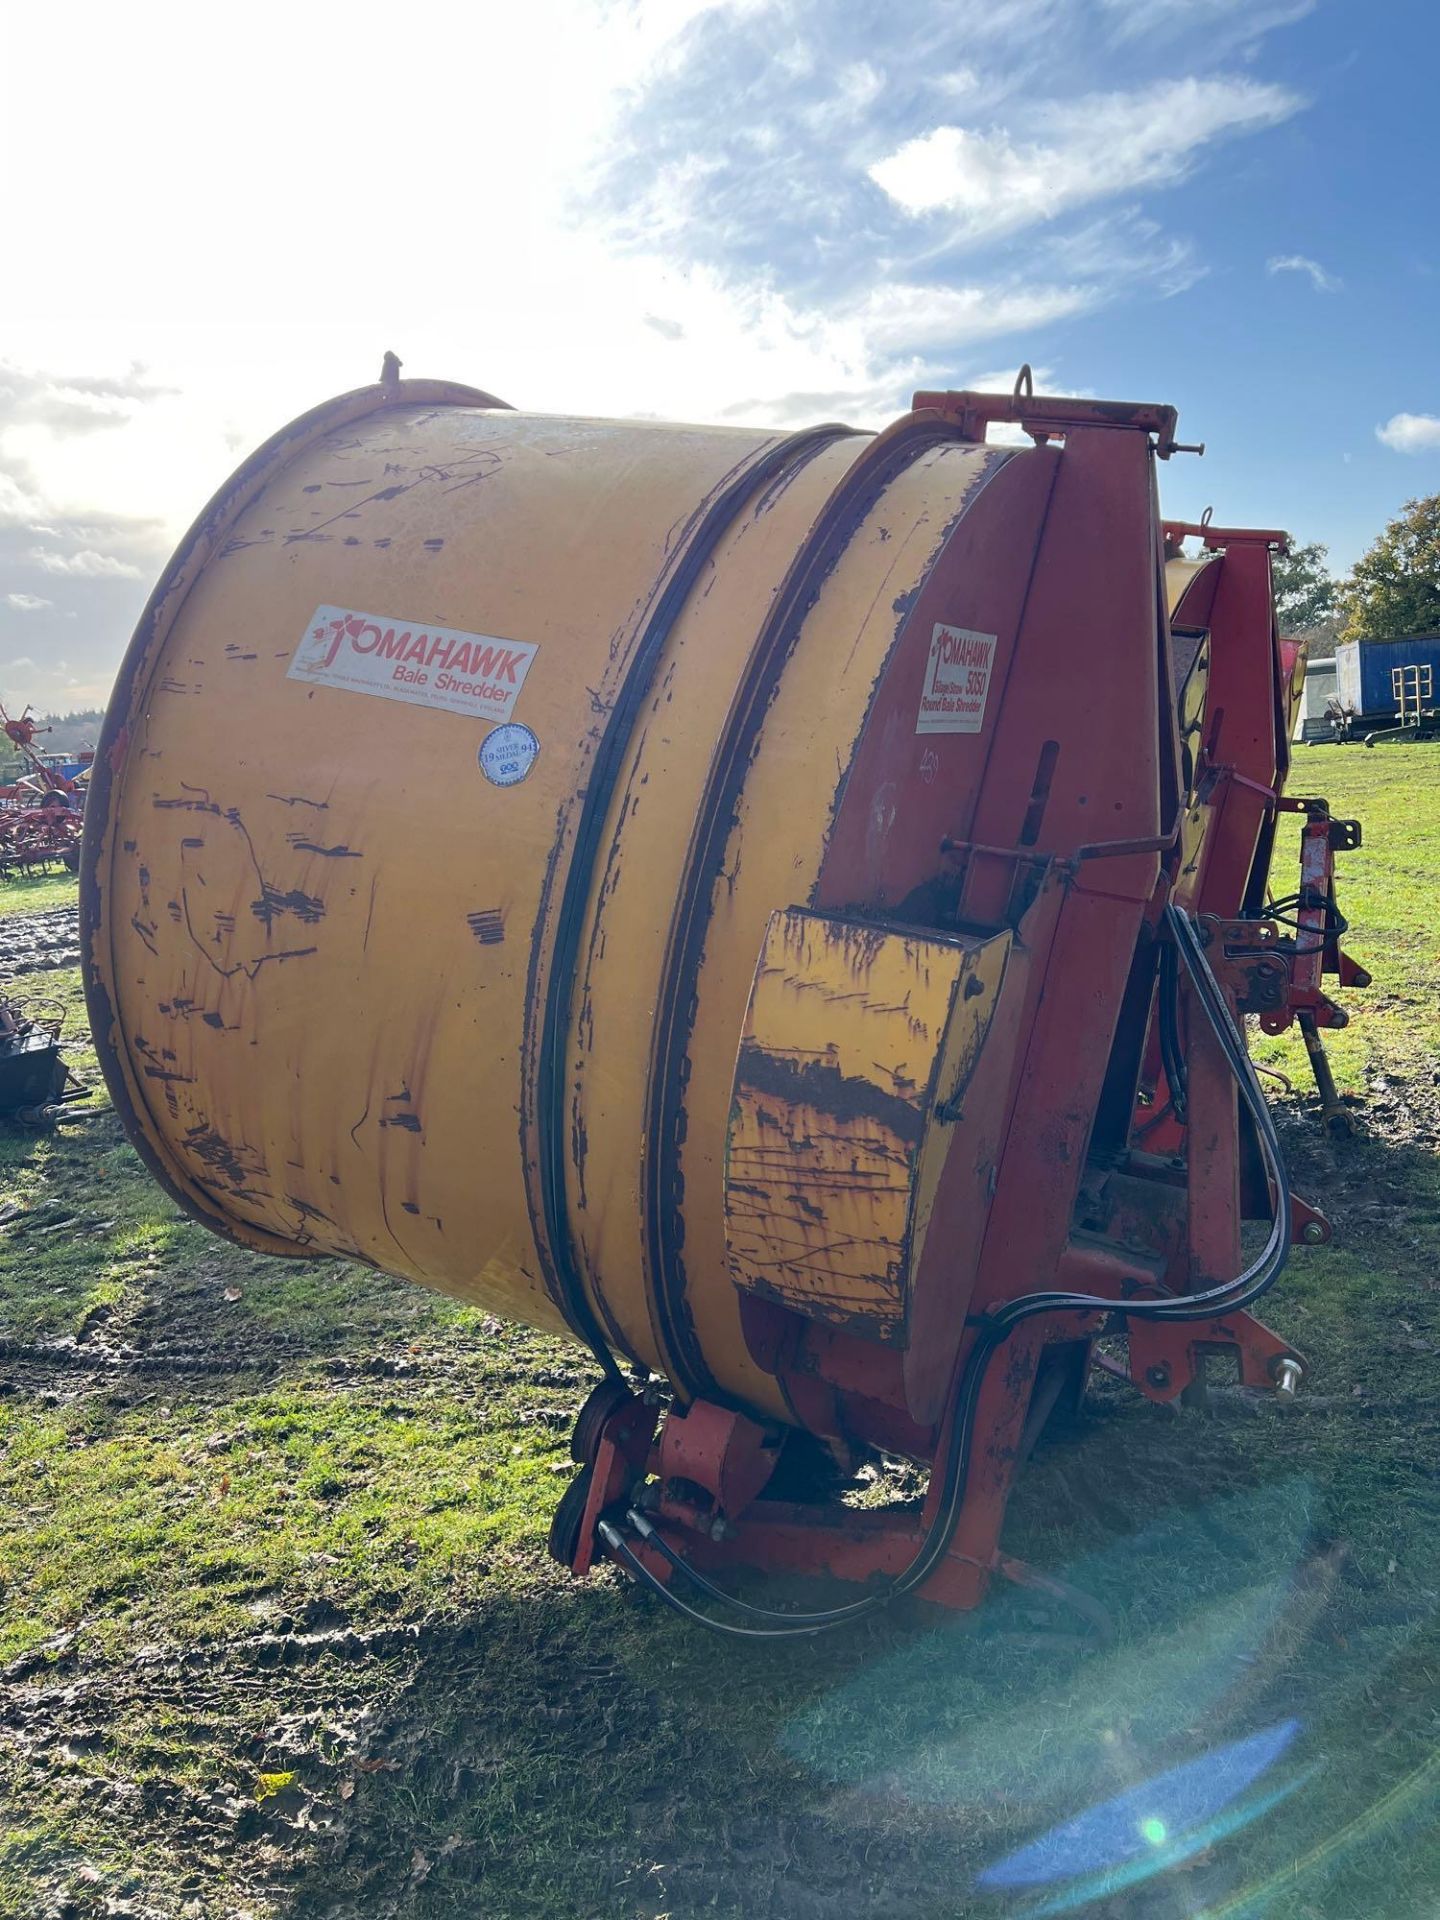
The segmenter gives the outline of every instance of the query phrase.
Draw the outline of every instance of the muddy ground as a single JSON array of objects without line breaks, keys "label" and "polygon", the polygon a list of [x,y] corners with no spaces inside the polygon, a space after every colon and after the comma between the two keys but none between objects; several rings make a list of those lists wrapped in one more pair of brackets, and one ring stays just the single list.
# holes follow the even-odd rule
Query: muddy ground
[{"label": "muddy ground", "polygon": [[79,964],[80,952],[77,908],[67,905],[35,913],[7,916],[0,925],[0,980],[16,980],[28,974],[75,967]]},{"label": "muddy ground", "polygon": [[[252,1260],[179,1221],[138,1170],[105,1103],[48,1139],[0,1139],[0,1913],[18,1920],[487,1920],[1007,1916],[1074,1910],[1112,1917],[1426,1915],[1440,1892],[1435,1810],[1440,1791],[1440,1259],[1440,1078],[1431,945],[1391,937],[1371,905],[1385,966],[1372,1006],[1336,1052],[1361,1130],[1351,1143],[1323,1138],[1297,1050],[1264,1050],[1296,1087],[1276,1100],[1295,1184],[1331,1216],[1336,1244],[1295,1258],[1266,1316],[1306,1353],[1311,1371],[1295,1408],[1220,1387],[1209,1415],[1175,1416],[1101,1379],[1081,1426],[1045,1438],[1013,1502],[1006,1547],[1086,1591],[1110,1614],[1109,1643],[1054,1602],[1011,1590],[963,1620],[912,1603],[843,1636],[774,1649],[719,1642],[663,1614],[611,1572],[576,1586],[545,1559],[544,1526],[568,1475],[568,1427],[594,1372],[583,1353],[337,1263]],[[52,949],[0,922],[0,951],[39,955]],[[905,1478],[878,1463],[865,1497]],[[76,975],[56,970],[46,988],[76,994]]]}]

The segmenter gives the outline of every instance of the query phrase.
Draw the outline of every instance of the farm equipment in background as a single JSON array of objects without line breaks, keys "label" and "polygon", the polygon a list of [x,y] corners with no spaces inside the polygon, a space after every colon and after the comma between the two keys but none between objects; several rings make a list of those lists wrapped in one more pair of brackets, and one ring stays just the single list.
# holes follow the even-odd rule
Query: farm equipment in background
[{"label": "farm equipment in background", "polygon": [[56,804],[49,796],[38,805],[0,808],[0,879],[59,867],[73,874],[78,872],[83,823],[81,813],[67,805]]},{"label": "farm equipment in background", "polygon": [[35,747],[36,736],[43,731],[29,709],[15,719],[0,704],[0,731],[31,769],[20,781],[0,787],[0,879],[59,866],[72,873],[78,873],[83,823],[84,765],[73,776],[48,763]]},{"label": "farm equipment in background", "polygon": [[1338,741],[1361,740],[1366,747],[1433,739],[1440,730],[1440,710],[1436,706],[1437,675],[1440,671],[1440,633],[1383,640],[1343,640],[1335,649],[1336,695],[1334,705],[1341,720],[1334,733]]},{"label": "farm equipment in background", "polygon": [[[1166,522],[1164,533],[1180,731],[1189,787],[1181,833],[1182,859],[1175,891],[1226,956],[1259,956],[1258,979],[1237,1010],[1257,1015],[1263,1032],[1275,1035],[1297,1025],[1317,1083],[1324,1125],[1333,1133],[1350,1133],[1353,1119],[1338,1095],[1321,1031],[1346,1027],[1349,1015],[1322,990],[1326,975],[1345,988],[1367,988],[1372,977],[1340,948],[1347,924],[1336,903],[1334,855],[1362,846],[1360,822],[1334,818],[1322,796],[1286,796],[1294,721],[1305,673],[1304,644],[1280,637],[1274,618],[1271,555],[1286,551],[1289,537],[1276,530],[1217,528],[1207,518],[1198,524]],[[1183,1069],[1173,1048],[1166,1050],[1163,991],[1141,1091],[1156,1110],[1139,1131],[1161,1151],[1180,1139],[1174,1101],[1179,1083],[1181,1121],[1185,1116]],[[1277,897],[1274,888],[1277,832],[1287,815],[1301,819],[1298,889]],[[1194,536],[1202,542],[1199,558],[1186,559],[1183,543]],[[1168,1050],[1174,1075],[1164,1069]]]}]

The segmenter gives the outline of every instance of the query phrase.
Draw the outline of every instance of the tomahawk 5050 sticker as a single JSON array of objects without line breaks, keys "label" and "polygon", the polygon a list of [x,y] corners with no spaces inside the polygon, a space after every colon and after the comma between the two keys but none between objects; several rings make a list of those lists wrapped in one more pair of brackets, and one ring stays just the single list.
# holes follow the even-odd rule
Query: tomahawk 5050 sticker
[{"label": "tomahawk 5050 sticker", "polygon": [[532,644],[323,605],[317,608],[288,668],[287,678],[466,714],[478,720],[507,720],[538,649]]},{"label": "tomahawk 5050 sticker", "polygon": [[997,637],[936,622],[933,631],[916,728],[916,734],[977,733],[982,729],[994,658]]}]

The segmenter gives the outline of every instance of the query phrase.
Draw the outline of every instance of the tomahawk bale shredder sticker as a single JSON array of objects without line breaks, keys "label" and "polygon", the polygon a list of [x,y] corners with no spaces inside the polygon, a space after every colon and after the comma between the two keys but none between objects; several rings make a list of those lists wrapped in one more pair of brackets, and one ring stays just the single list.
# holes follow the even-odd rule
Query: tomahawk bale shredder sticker
[{"label": "tomahawk bale shredder sticker", "polygon": [[501,787],[513,786],[526,778],[540,749],[540,743],[534,732],[527,725],[512,722],[495,728],[485,739],[478,750],[478,760],[481,771],[490,782]]},{"label": "tomahawk bale shredder sticker", "polygon": [[507,720],[538,648],[534,645],[321,604],[310,621],[287,671],[287,678],[465,714],[475,719]]},{"label": "tomahawk bale shredder sticker", "polygon": [[974,734],[982,730],[997,637],[936,622],[933,631],[915,732],[919,734]]}]

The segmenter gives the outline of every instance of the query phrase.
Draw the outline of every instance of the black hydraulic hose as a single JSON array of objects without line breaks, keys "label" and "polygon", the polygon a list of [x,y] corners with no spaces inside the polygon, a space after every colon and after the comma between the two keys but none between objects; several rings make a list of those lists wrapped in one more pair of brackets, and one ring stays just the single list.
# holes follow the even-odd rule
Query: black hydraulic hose
[{"label": "black hydraulic hose", "polygon": [[1178,1005],[1178,961],[1173,943],[1167,943],[1161,952],[1157,993],[1157,1026],[1161,1057],[1172,1111],[1179,1122],[1184,1123],[1188,1104],[1188,1076],[1179,1034]]},{"label": "black hydraulic hose", "polygon": [[[1245,1309],[1273,1285],[1287,1262],[1290,1241],[1291,1199],[1288,1175],[1273,1119],[1223,992],[1211,970],[1195,924],[1184,911],[1171,903],[1164,911],[1166,927],[1201,1009],[1230,1065],[1241,1098],[1254,1121],[1273,1189],[1274,1209],[1270,1234],[1259,1255],[1234,1279],[1197,1293],[1158,1300],[1120,1303],[1104,1297],[1054,1291],[1018,1297],[979,1317],[977,1338],[961,1375],[942,1472],[942,1503],[911,1563],[883,1589],[840,1607],[802,1616],[759,1607],[725,1596],[725,1604],[776,1624],[765,1627],[738,1627],[688,1605],[642,1564],[610,1521],[600,1523],[608,1546],[672,1609],[720,1633],[746,1638],[799,1638],[848,1625],[923,1585],[950,1549],[963,1507],[975,1417],[988,1366],[996,1351],[1026,1319],[1059,1312],[1101,1313],[1152,1322],[1187,1323]],[[715,1598],[722,1593],[652,1533],[668,1560]]]},{"label": "black hydraulic hose", "polygon": [[[785,1639],[816,1634],[843,1623],[833,1619],[821,1621],[819,1616],[811,1616],[817,1624],[807,1625],[792,1624],[787,1627],[747,1627],[720,1620],[688,1604],[670,1589],[635,1554],[617,1527],[603,1520],[599,1529],[607,1545],[627,1567],[632,1575],[648,1587],[673,1610],[713,1631],[724,1635],[749,1639]],[[691,1579],[698,1579],[695,1570],[672,1552],[666,1556]],[[759,1612],[726,1595],[726,1604],[746,1612]],[[805,1617],[776,1614],[775,1618],[793,1621]],[[652,1539],[659,1544],[657,1532]]]},{"label": "black hydraulic hose", "polygon": [[793,1626],[811,1625],[818,1629],[829,1624],[838,1609],[827,1609],[813,1614],[800,1611],[786,1611],[754,1604],[732,1594],[711,1580],[671,1547],[658,1528],[651,1524],[646,1516],[632,1508],[627,1512],[626,1520],[646,1544],[655,1547],[671,1566],[687,1578],[699,1591],[744,1615],[772,1621],[778,1618]]}]

